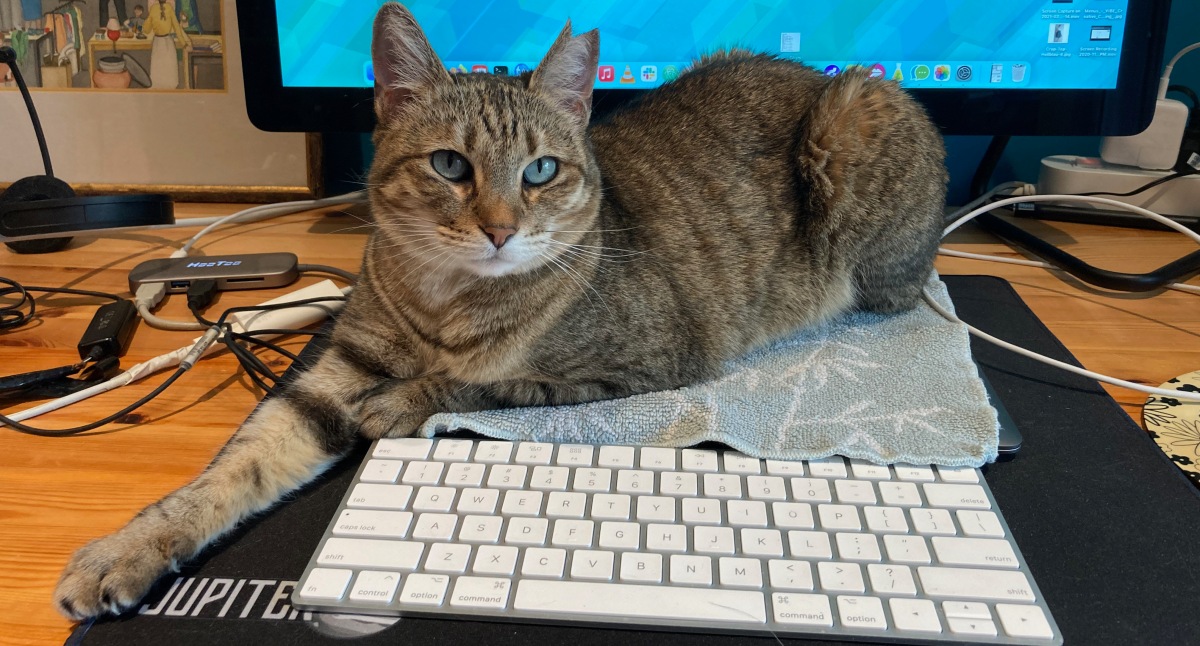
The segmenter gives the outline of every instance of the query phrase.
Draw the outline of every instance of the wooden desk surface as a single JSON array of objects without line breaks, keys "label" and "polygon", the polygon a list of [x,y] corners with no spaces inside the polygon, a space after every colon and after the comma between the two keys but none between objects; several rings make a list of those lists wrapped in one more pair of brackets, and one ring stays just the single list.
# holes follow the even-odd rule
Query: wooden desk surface
[{"label": "wooden desk surface", "polygon": [[[0,644],[62,644],[71,625],[51,608],[51,591],[68,556],[86,541],[119,528],[139,509],[196,476],[256,404],[259,396],[231,356],[223,354],[204,360],[164,394],[128,417],[136,424],[114,424],[81,437],[43,438],[0,430]],[[1172,291],[1146,296],[1105,296],[1042,270],[941,257],[937,266],[943,274],[988,273],[1009,279],[1029,305],[1086,367],[1153,386],[1200,367],[1200,303],[1195,296]],[[78,240],[68,251],[40,256],[18,256],[0,245],[0,274],[30,284],[125,292],[127,271],[142,260],[164,257],[194,233],[193,229]],[[324,263],[356,271],[365,235],[357,220],[309,213],[220,230],[205,238],[198,248],[211,254],[272,250],[297,252],[303,262]],[[94,311],[94,300],[46,295],[39,299],[39,320],[0,336],[0,373],[8,374],[69,363],[76,359],[75,343]],[[1150,270],[1195,248],[1180,235],[1073,225],[1032,223],[1025,225],[1103,267],[1133,271]],[[40,426],[61,427],[85,423],[109,414],[153,388],[164,376],[158,376],[33,421]],[[127,366],[186,344],[195,334],[159,331],[141,324],[124,361]],[[956,235],[951,246],[972,252],[1015,254],[983,233],[968,230]],[[254,304],[288,291],[224,293],[213,307]],[[230,205],[180,205],[183,218],[225,214],[235,209]],[[1139,423],[1142,395],[1109,389]],[[169,297],[159,314],[186,320],[182,297]]]}]

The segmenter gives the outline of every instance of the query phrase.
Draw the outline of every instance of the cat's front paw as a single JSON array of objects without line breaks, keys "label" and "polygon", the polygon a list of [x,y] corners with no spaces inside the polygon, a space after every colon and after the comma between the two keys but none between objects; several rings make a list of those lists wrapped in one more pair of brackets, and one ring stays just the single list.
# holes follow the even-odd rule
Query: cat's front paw
[{"label": "cat's front paw", "polygon": [[386,395],[379,395],[369,398],[360,404],[357,417],[361,434],[370,439],[376,439],[386,437],[409,437],[413,434],[428,415],[413,414],[407,406],[406,398]]},{"label": "cat's front paw", "polygon": [[54,594],[55,605],[62,614],[73,620],[81,620],[107,613],[118,614],[136,605],[159,577],[171,570],[174,564],[159,550],[152,547],[152,543],[139,536],[132,535],[126,530],[92,541],[75,553],[64,570]]}]

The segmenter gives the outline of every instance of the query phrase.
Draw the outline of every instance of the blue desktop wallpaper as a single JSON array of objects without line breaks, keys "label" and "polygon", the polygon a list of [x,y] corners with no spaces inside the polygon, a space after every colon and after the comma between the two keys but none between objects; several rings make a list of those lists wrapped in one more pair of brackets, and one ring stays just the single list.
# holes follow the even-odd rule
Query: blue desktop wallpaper
[{"label": "blue desktop wallpaper", "polygon": [[[536,64],[569,17],[577,33],[599,27],[601,51],[597,88],[649,88],[667,81],[703,52],[733,45],[796,59],[833,75],[851,64],[861,64],[908,87],[960,89],[970,87],[1038,89],[1113,88],[1116,82],[1127,0],[845,0],[832,3],[798,0],[642,0],[638,2],[543,0],[411,0],[405,4],[414,13],[446,66],[460,72],[514,73]],[[372,84],[370,65],[371,20],[381,2],[357,0],[276,0],[283,81],[287,86],[368,87]]]}]

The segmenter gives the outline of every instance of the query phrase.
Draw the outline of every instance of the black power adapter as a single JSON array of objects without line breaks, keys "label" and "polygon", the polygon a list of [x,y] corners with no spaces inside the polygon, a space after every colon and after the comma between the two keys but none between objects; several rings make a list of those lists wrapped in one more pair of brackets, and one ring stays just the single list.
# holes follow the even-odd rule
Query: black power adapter
[{"label": "black power adapter", "polygon": [[95,361],[110,357],[119,357],[123,352],[137,324],[138,314],[134,304],[128,300],[122,299],[99,307],[77,345],[80,359]]}]

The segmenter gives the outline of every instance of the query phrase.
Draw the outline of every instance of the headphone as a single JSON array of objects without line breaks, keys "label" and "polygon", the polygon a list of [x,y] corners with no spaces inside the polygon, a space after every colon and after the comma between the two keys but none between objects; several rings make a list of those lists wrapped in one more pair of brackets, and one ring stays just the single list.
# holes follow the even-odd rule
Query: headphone
[{"label": "headphone", "polygon": [[0,47],[0,63],[7,64],[20,90],[36,134],[46,174],[26,177],[13,182],[0,196],[0,237],[16,253],[43,253],[62,250],[72,239],[62,234],[123,227],[169,225],[175,222],[172,202],[166,194],[78,197],[68,183],[55,177],[43,131],[27,86],[19,69],[15,51],[10,47]]}]

